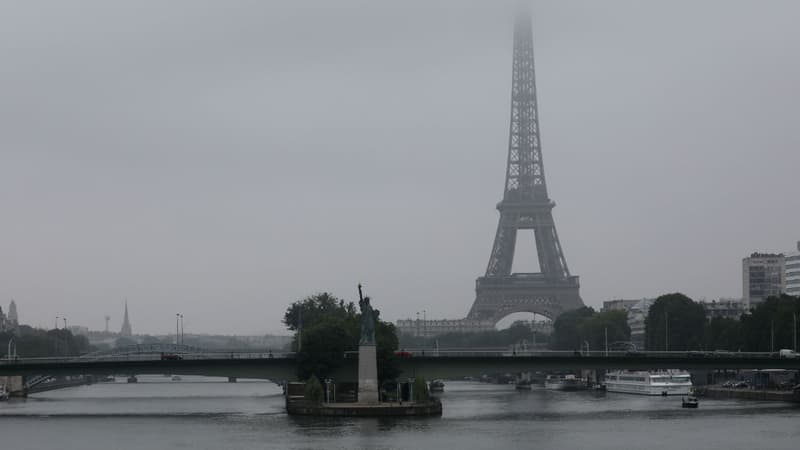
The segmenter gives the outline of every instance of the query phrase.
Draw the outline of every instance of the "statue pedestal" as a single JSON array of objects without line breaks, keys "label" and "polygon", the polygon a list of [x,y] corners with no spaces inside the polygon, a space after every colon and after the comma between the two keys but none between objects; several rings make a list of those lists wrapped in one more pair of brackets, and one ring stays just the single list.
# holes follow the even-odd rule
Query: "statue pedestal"
[{"label": "statue pedestal", "polygon": [[359,345],[358,370],[358,403],[363,404],[379,404],[379,390],[377,373],[376,350],[376,345]]}]

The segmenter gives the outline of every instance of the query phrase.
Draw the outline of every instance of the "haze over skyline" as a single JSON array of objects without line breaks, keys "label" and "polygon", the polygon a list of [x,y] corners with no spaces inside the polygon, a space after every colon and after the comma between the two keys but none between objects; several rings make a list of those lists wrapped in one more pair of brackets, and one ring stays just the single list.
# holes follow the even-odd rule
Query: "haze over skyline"
[{"label": "haze over skyline", "polygon": [[[0,17],[0,204],[0,306],[15,298],[22,323],[50,327],[56,314],[75,324],[103,330],[105,314],[117,332],[127,298],[134,333],[166,334],[173,330],[176,311],[184,314],[187,333],[255,334],[285,332],[280,320],[290,302],[323,290],[353,301],[360,281],[385,320],[408,318],[425,309],[428,318],[463,318],[474,300],[474,279],[484,273],[498,218],[495,204],[501,199],[508,143],[513,2],[436,0],[383,4],[366,1],[238,1],[140,1],[114,5],[98,0],[3,2]],[[558,231],[571,273],[580,276],[583,301],[596,308],[609,298],[641,298],[679,291],[693,298],[741,297],[741,259],[754,251],[790,252],[800,237],[800,199],[797,195],[800,137],[796,134],[800,44],[799,5],[792,1],[680,1],[666,2],[531,1],[543,158]],[[515,257],[516,270],[536,271],[533,239]]]}]

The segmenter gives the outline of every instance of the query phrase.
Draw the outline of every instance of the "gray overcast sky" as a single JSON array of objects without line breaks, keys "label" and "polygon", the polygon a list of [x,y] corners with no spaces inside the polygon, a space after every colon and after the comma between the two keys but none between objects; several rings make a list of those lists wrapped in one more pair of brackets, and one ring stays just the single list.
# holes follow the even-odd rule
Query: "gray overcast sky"
[{"label": "gray overcast sky", "polygon": [[[16,299],[23,322],[50,327],[56,315],[101,330],[107,313],[118,330],[125,297],[129,300],[134,332],[168,333],[176,312],[184,313],[187,332],[256,333],[283,331],[279,320],[288,303],[323,289],[352,300],[361,280],[385,319],[405,318],[425,309],[429,318],[464,317],[474,299],[474,279],[484,272],[499,216],[494,207],[502,194],[508,136],[513,7],[501,1],[150,1],[0,1],[0,304]],[[581,277],[583,300],[592,307],[610,298],[635,298],[680,290],[693,297],[741,296],[741,258],[755,250],[789,251],[800,237],[799,153],[800,4],[792,0],[578,1],[532,1],[544,160],[556,223],[571,271]],[[533,241],[517,253],[516,270],[535,269]]]}]

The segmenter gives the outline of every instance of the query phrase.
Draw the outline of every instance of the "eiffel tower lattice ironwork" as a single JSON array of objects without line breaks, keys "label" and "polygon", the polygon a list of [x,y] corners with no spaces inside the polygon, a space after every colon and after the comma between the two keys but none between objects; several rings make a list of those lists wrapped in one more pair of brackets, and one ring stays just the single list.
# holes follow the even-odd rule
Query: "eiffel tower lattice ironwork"
[{"label": "eiffel tower lattice ironwork", "polygon": [[[530,15],[521,13],[515,21],[514,40],[510,135],[505,186],[503,200],[496,205],[501,215],[485,276],[476,279],[476,299],[468,315],[468,319],[492,320],[497,321],[511,313],[520,312],[533,312],[553,319],[563,312],[584,306],[579,294],[579,278],[570,274],[557,234],[552,214],[555,204],[548,196],[541,150],[537,100],[535,84],[533,46]],[[511,273],[517,235],[520,229],[532,229],[537,250],[540,273]]]}]

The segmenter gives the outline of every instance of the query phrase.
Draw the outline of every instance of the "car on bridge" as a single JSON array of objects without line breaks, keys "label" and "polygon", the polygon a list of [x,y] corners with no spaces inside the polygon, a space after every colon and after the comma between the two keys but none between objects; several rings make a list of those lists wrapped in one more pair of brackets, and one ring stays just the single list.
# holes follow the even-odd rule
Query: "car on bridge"
[{"label": "car on bridge", "polygon": [[177,354],[171,353],[164,353],[163,351],[160,355],[160,359],[163,360],[182,360],[183,358],[182,356]]}]

